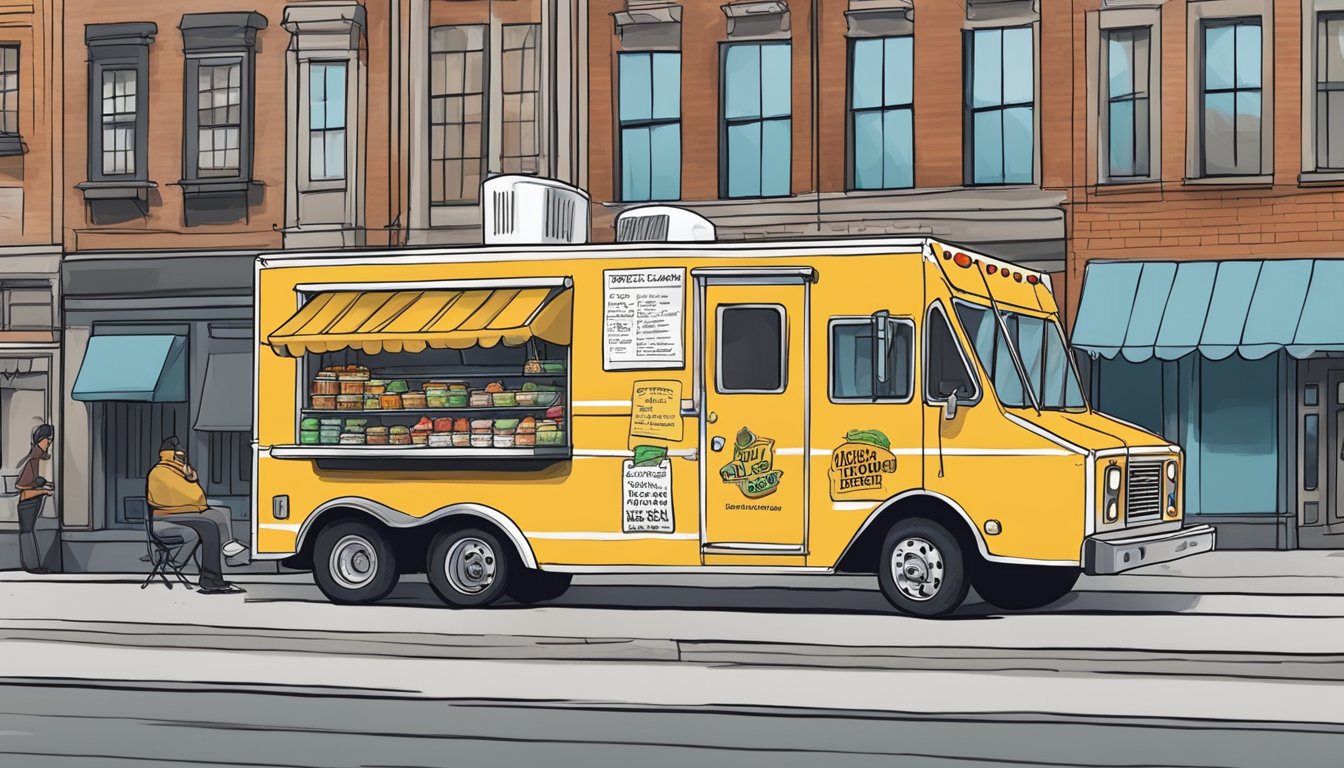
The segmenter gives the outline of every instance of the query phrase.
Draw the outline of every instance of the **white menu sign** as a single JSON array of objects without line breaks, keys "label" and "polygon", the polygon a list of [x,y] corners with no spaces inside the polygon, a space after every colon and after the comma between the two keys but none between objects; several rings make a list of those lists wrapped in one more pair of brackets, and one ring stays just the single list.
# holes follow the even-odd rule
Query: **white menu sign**
[{"label": "white menu sign", "polygon": [[683,336],[686,277],[684,269],[678,268],[604,270],[604,370],[617,370],[684,368],[685,363]]},{"label": "white menu sign", "polygon": [[673,514],[670,459],[663,458],[657,467],[635,467],[632,460],[623,461],[623,478],[622,533],[672,533],[675,529]]}]

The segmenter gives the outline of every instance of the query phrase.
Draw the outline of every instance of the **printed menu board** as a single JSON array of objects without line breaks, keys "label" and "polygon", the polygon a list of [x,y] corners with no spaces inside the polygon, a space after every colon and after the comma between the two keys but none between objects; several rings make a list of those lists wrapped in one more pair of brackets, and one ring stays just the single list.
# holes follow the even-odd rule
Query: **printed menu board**
[{"label": "printed menu board", "polygon": [[666,369],[684,368],[684,319],[686,276],[682,268],[604,270],[604,370]]}]

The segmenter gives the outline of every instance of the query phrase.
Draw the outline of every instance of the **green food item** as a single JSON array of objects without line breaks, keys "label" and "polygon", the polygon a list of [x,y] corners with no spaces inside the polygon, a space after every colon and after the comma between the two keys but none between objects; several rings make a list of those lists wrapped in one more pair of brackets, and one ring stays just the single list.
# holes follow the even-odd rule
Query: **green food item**
[{"label": "green food item", "polygon": [[657,467],[667,455],[667,449],[661,446],[639,445],[634,448],[633,466],[638,467]]},{"label": "green food item", "polygon": [[309,417],[311,418],[302,418],[300,425],[300,429],[305,431],[310,430],[319,430],[319,419]]},{"label": "green food item", "polygon": [[530,381],[524,383],[521,388],[521,391],[530,392],[539,390],[539,385],[535,382]]},{"label": "green food item", "polygon": [[519,419],[498,419],[494,421],[494,428],[507,430],[516,429],[520,421]]},{"label": "green food item", "polygon": [[868,429],[870,430],[850,430],[846,435],[846,441],[854,443],[862,443],[874,445],[882,448],[885,450],[890,450],[890,442],[886,435],[881,431]]},{"label": "green food item", "polygon": [[306,430],[300,431],[300,444],[309,445],[318,444],[320,440],[320,433],[316,431]]},{"label": "green food item", "polygon": [[409,391],[408,383],[404,380],[394,380],[387,383],[386,392],[391,393],[396,393],[401,394]]},{"label": "green food item", "polygon": [[344,421],[344,425],[347,431],[351,431],[352,426],[361,428],[367,425],[368,419],[360,419],[347,419]]}]

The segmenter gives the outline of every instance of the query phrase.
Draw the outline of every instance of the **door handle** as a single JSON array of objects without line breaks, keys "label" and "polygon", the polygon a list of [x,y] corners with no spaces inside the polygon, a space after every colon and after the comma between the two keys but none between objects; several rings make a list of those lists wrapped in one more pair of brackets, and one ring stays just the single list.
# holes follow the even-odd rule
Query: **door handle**
[{"label": "door handle", "polygon": [[717,422],[718,418],[716,412],[711,411],[707,414],[706,418],[706,422],[712,424]]},{"label": "door handle", "polygon": [[721,452],[725,443],[725,438],[716,436],[711,439],[711,450],[715,452]]}]

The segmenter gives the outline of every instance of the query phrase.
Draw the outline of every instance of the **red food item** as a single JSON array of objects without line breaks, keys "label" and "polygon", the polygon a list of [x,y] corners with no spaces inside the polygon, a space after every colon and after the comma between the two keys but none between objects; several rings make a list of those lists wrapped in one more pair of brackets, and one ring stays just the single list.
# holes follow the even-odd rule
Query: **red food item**
[{"label": "red food item", "polygon": [[453,432],[467,433],[470,432],[470,424],[468,419],[464,418],[458,418],[453,423]]},{"label": "red food item", "polygon": [[549,408],[548,408],[545,414],[545,418],[552,419],[564,419],[564,406],[554,406]]},{"label": "red food item", "polygon": [[442,417],[434,420],[433,428],[435,432],[451,433],[453,430],[453,419],[446,417]]},{"label": "red food item", "polygon": [[434,423],[427,417],[422,417],[411,429],[412,431],[419,432],[429,432],[434,430]]},{"label": "red food item", "polygon": [[488,393],[500,393],[506,390],[501,382],[489,382],[483,390]]}]

